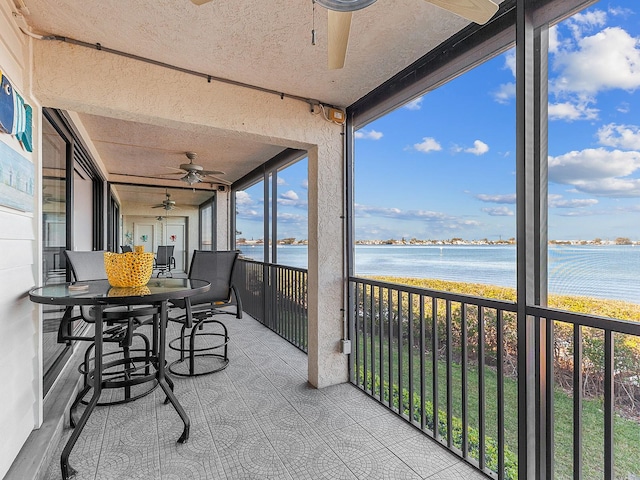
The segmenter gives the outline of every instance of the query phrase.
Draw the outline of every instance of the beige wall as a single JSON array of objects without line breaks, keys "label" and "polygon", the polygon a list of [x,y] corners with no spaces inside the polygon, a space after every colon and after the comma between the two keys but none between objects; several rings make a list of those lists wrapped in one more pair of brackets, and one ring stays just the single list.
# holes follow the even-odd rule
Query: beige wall
[{"label": "beige wall", "polygon": [[[312,115],[308,103],[227,84],[209,84],[201,78],[94,50],[55,41],[39,41],[34,43],[34,90],[43,104],[59,108],[141,122],[206,134],[226,135],[309,151],[309,356],[309,382],[319,387],[348,381],[347,357],[339,352],[339,342],[342,337],[343,277],[343,244],[341,236],[334,233],[343,231],[342,191],[343,151],[342,127],[325,121],[320,115]],[[153,101],[148,97],[153,91]]]},{"label": "beige wall", "polygon": [[[0,478],[4,476],[32,429],[40,425],[42,408],[41,333],[38,309],[28,300],[27,293],[38,281],[41,276],[38,245],[40,212],[34,200],[34,213],[25,213],[0,206],[0,311]],[[34,109],[34,131],[36,138],[39,131],[40,110],[29,93],[29,43],[14,24],[9,1],[1,0],[0,5],[0,69],[10,80],[16,89]],[[36,164],[36,177],[39,169],[39,142],[37,140],[33,154],[26,152],[14,138],[6,134],[0,134],[0,141]],[[40,183],[36,181],[35,189],[37,197]]]},{"label": "beige wall", "polygon": [[[133,222],[150,223],[157,224],[157,237],[156,247],[161,242],[160,237],[162,234],[162,225],[164,222],[155,221],[154,215],[164,214],[162,210],[159,213],[155,210],[150,209],[149,204],[121,203],[121,212],[123,215],[123,222],[122,237],[127,232],[134,232]],[[170,216],[181,216],[186,222],[186,231],[187,235],[185,248],[188,253],[185,263],[185,271],[188,271],[188,267],[190,263],[191,252],[198,247],[199,212],[197,207],[191,208],[185,206],[181,206],[179,212],[175,211],[171,212]],[[167,221],[170,223],[176,223],[170,217]],[[124,239],[120,244],[125,244]]]}]

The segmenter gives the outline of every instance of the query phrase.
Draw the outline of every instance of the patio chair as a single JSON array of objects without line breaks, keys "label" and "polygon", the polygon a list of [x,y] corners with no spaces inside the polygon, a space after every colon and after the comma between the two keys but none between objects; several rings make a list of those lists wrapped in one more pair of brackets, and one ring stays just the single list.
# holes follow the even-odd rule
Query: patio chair
[{"label": "patio chair", "polygon": [[189,279],[202,279],[210,282],[211,286],[209,292],[179,300],[170,300],[171,306],[184,310],[183,314],[177,317],[170,316],[169,320],[182,324],[180,336],[169,342],[169,347],[179,352],[179,359],[169,365],[170,373],[181,376],[197,376],[221,371],[229,364],[228,345],[229,339],[227,327],[220,321],[215,319],[215,315],[231,313],[220,309],[232,305],[235,297],[235,314],[238,319],[242,318],[242,303],[237,290],[232,283],[233,272],[238,254],[238,251],[209,251],[195,250],[188,274]]},{"label": "patio chair", "polygon": [[121,254],[122,253],[132,252],[133,251],[131,246],[127,245],[122,245],[120,246],[121,250]]},{"label": "patio chair", "polygon": [[[153,321],[153,316],[159,314],[157,307],[149,306],[134,308],[123,306],[106,308],[103,312],[103,321],[105,325],[103,332],[103,343],[117,344],[117,348],[104,354],[103,388],[124,388],[123,398],[107,401],[102,401],[97,405],[110,405],[128,402],[148,394],[157,386],[157,382],[132,396],[131,386],[138,384],[135,377],[150,376],[150,359],[156,344],[155,333],[152,346],[147,336],[137,331],[138,328]],[[83,387],[78,394],[70,409],[71,414],[91,389],[90,378],[93,374],[91,367],[95,339],[93,335],[75,335],[73,323],[79,319],[90,324],[95,322],[94,308],[90,306],[81,306],[79,315],[73,316],[72,309],[67,309],[60,324],[58,335],[58,343],[74,340],[90,342],[84,355],[84,362],[77,368],[83,376]],[[76,282],[95,280],[107,280],[104,264],[104,251],[66,251],[64,252],[71,269],[72,275]],[[144,348],[132,349],[134,336],[142,340]],[[70,415],[70,423],[74,426],[73,415]]]},{"label": "patio chair", "polygon": [[157,277],[166,273],[167,273],[167,276],[172,277],[171,269],[176,267],[175,259],[173,256],[174,248],[173,244],[168,246],[159,246],[156,253],[154,263],[154,269],[158,269]]}]

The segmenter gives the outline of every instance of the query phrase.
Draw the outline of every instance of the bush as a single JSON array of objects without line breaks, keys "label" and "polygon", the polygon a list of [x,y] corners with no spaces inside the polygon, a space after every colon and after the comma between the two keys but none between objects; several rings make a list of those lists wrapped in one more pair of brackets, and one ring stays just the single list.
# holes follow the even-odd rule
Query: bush
[{"label": "bush", "polygon": [[[637,416],[640,400],[640,337],[628,335],[614,335],[615,361],[614,393],[616,403],[633,416]],[[606,300],[580,296],[558,295],[549,295],[548,304],[550,308],[621,320],[636,321],[640,320],[640,305],[617,300]],[[604,387],[604,332],[600,329],[583,327],[582,332],[583,361],[581,366],[583,378],[581,386],[583,395],[587,398],[597,398],[602,396]],[[386,277],[371,277],[384,282],[513,302],[517,299],[515,289],[504,287],[441,280]],[[554,321],[554,368],[556,384],[566,390],[571,390],[574,366],[573,357],[573,325]],[[393,322],[395,335],[401,334],[404,342],[408,339],[409,328],[413,328],[413,339],[420,339],[419,324],[408,326],[409,308],[414,318],[418,318],[420,309],[414,297],[414,304],[410,305],[406,299],[402,301],[400,312],[401,318],[387,319],[389,292],[383,289],[376,290],[367,287],[366,294],[376,297],[373,303],[376,322]],[[515,313],[503,312],[503,371],[508,377],[516,378],[517,354],[517,325]],[[484,363],[497,368],[497,326],[495,309],[486,308],[483,312],[484,339],[486,348]],[[469,361],[477,361],[478,307],[468,306],[466,316],[468,340],[467,351]],[[455,362],[461,345],[461,310],[459,302],[451,302],[452,349]],[[442,300],[437,300],[437,326],[441,349],[446,348],[444,341],[446,334],[446,303]],[[425,311],[426,319],[431,320],[428,307]],[[433,325],[428,321],[425,327],[429,332]],[[395,326],[402,324],[402,328]]]},{"label": "bush", "polygon": [[[400,392],[397,384],[393,384],[390,389],[386,380],[382,386],[382,400],[392,405],[395,410],[400,412],[416,422],[421,423],[421,408],[420,395],[413,393],[413,413],[409,409],[409,392],[405,389]],[[485,436],[485,466],[496,473],[498,469],[498,446],[496,441],[490,437]],[[504,475],[505,480],[513,480],[518,479],[517,456],[505,446],[504,453],[504,460],[505,464]],[[479,431],[472,427],[467,426],[467,436],[469,457],[478,459],[480,455],[479,448]],[[377,374],[372,378],[371,373],[367,372],[366,381],[362,368],[358,373],[357,384],[369,391],[380,391],[380,379]],[[463,431],[464,427],[460,418],[453,416],[451,420],[452,428],[452,443],[458,449],[462,450]],[[429,401],[424,401],[425,427],[435,433],[433,409],[433,404]],[[447,422],[446,413],[438,408],[438,435],[447,438]],[[400,407],[400,400],[402,396],[402,407]]]}]

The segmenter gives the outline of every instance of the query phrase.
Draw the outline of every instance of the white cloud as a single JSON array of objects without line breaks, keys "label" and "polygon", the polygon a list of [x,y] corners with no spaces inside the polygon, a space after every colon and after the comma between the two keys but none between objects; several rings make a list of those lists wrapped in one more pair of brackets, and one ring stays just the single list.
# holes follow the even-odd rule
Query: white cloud
[{"label": "white cloud", "polygon": [[390,207],[382,207],[354,204],[354,211],[357,217],[377,217],[390,218],[404,220],[417,220],[429,224],[431,227],[436,226],[441,229],[454,230],[465,227],[480,225],[480,222],[460,217],[453,216],[440,212],[421,210],[402,210],[398,208]]},{"label": "white cloud", "polygon": [[354,137],[357,139],[363,139],[378,140],[383,137],[383,133],[373,130],[368,131],[362,130],[360,130],[355,132]]},{"label": "white cloud", "polygon": [[588,207],[599,203],[597,199],[564,199],[562,195],[556,194],[548,194],[548,206],[551,208],[562,208],[567,209]]},{"label": "white cloud", "polygon": [[291,190],[290,190],[286,192],[285,192],[280,195],[280,198],[288,200],[298,201],[299,197],[295,191]]},{"label": "white cloud", "polygon": [[238,217],[247,220],[262,220],[263,216],[262,211],[254,210],[256,209],[246,208],[242,209],[238,207],[237,214]]},{"label": "white cloud", "polygon": [[278,222],[286,223],[291,224],[306,224],[308,220],[306,216],[302,215],[282,212],[278,212],[277,216]]},{"label": "white cloud", "polygon": [[411,110],[420,110],[423,99],[423,95],[412,100],[404,105],[404,108]]},{"label": "white cloud", "polygon": [[617,197],[640,197],[640,179],[611,178],[607,178],[596,182],[583,182],[580,184],[576,184],[576,188],[583,192],[600,196]]},{"label": "white cloud", "polygon": [[561,102],[563,103],[548,104],[548,115],[550,120],[564,120],[568,121],[581,120],[593,120],[598,118],[599,110],[594,108],[589,108],[586,102],[582,103]]},{"label": "white cloud", "polygon": [[511,99],[515,98],[516,92],[516,84],[512,82],[511,83],[501,84],[497,90],[493,92],[493,97],[495,101],[501,104],[507,104]]},{"label": "white cloud", "polygon": [[556,53],[561,46],[561,42],[559,38],[558,29],[557,25],[553,25],[549,30],[549,46],[548,48],[550,53]]},{"label": "white cloud", "polygon": [[599,211],[584,209],[577,209],[573,210],[562,210],[554,214],[562,217],[582,217],[600,215],[610,215],[611,212],[607,212]]},{"label": "white cloud", "polygon": [[516,53],[515,48],[512,48],[504,54],[505,65],[505,69],[506,69],[510,70],[514,78],[516,77]]},{"label": "white cloud", "polygon": [[507,207],[505,206],[499,206],[501,207],[482,208],[482,211],[486,213],[491,216],[514,216],[514,212]]},{"label": "white cloud", "polygon": [[631,197],[640,196],[640,180],[633,178],[625,178],[637,171],[640,167],[640,152],[634,151],[607,150],[603,148],[597,149],[587,149],[580,151],[574,151],[555,157],[549,157],[549,178],[551,182],[574,185],[576,191],[600,196],[619,197]]},{"label": "white cloud", "polygon": [[485,194],[478,194],[474,197],[479,200],[487,203],[508,204],[516,204],[516,194],[514,193],[512,194],[493,195]]},{"label": "white cloud", "polygon": [[622,16],[627,17],[634,14],[633,10],[632,9],[620,7],[616,7],[609,7],[608,13],[614,16]]},{"label": "white cloud", "polygon": [[286,185],[287,183],[285,179],[283,177],[279,176],[278,175],[277,181],[277,185]]},{"label": "white cloud", "polygon": [[578,182],[608,178],[628,176],[640,167],[640,152],[625,152],[618,150],[610,151],[603,148],[598,149],[587,149],[580,151],[572,151],[556,157],[549,157],[549,174],[550,180],[557,183],[570,184],[574,185]]},{"label": "white cloud", "polygon": [[606,146],[631,150],[640,150],[640,127],[635,125],[621,125],[612,123],[607,125],[603,125],[597,132],[599,143]]},{"label": "white cloud", "polygon": [[307,208],[307,203],[305,200],[301,200],[299,196],[296,192],[292,190],[288,190],[288,191],[281,193],[277,201],[279,205]]},{"label": "white cloud", "polygon": [[428,153],[432,151],[438,151],[443,150],[441,146],[434,138],[430,137],[424,137],[422,142],[414,145],[415,150],[425,153]]},{"label": "white cloud", "polygon": [[305,179],[301,182],[301,188],[306,189],[308,189],[308,181],[309,180]]},{"label": "white cloud", "polygon": [[593,35],[578,39],[573,48],[565,47],[558,49],[553,62],[554,70],[558,71],[559,75],[552,83],[552,90],[561,93],[579,93],[583,95],[593,95],[601,91],[618,88],[630,91],[640,87],[640,41],[620,27],[609,27]]},{"label": "white cloud", "polygon": [[567,20],[567,25],[573,34],[574,38],[578,39],[582,37],[586,31],[591,31],[595,28],[602,27],[606,24],[607,18],[607,13],[602,10],[590,10],[578,13]]},{"label": "white cloud", "polygon": [[626,102],[622,102],[616,109],[618,112],[623,113],[629,113],[631,109],[630,105]]},{"label": "white cloud", "polygon": [[261,220],[263,216],[262,209],[257,210],[252,207],[258,203],[245,191],[236,191],[236,203],[237,217],[248,220]]},{"label": "white cloud", "polygon": [[489,150],[489,146],[485,143],[480,140],[475,140],[474,142],[474,146],[466,149],[464,150],[466,153],[470,153],[478,156],[487,153]]},{"label": "white cloud", "polygon": [[245,206],[254,205],[256,202],[251,198],[250,194],[245,191],[237,191],[236,194],[236,205],[241,206]]}]

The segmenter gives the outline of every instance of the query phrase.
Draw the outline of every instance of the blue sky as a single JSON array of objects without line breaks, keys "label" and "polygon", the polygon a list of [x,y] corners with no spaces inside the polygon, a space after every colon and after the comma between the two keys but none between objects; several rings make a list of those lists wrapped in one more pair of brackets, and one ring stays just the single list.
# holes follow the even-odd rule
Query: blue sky
[{"label": "blue sky", "polygon": [[[494,239],[515,237],[515,51],[509,51],[358,130],[355,148],[355,226],[357,239],[381,239],[396,238],[445,239],[455,237],[470,239]],[[640,241],[640,25],[640,6],[636,0],[600,2],[550,29],[549,90],[549,239],[614,239],[622,235]],[[283,171],[278,177],[279,237],[306,238],[306,160]],[[262,238],[262,185],[238,194],[238,227],[247,238]]]}]

